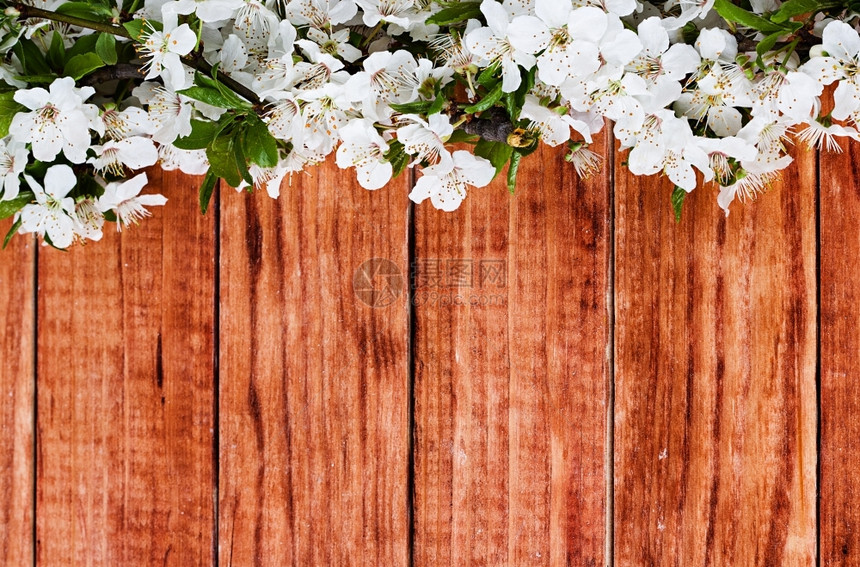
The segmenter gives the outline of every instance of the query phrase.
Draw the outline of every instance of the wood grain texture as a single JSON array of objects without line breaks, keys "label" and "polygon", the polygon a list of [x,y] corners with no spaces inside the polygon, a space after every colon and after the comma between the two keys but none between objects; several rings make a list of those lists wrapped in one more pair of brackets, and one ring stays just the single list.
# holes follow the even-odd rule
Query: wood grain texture
[{"label": "wood grain texture", "polygon": [[[502,177],[486,188],[472,189],[456,213],[441,213],[425,203],[415,208],[415,349],[415,567],[501,565],[604,566],[605,503],[605,464],[609,363],[609,172],[581,183],[558,148],[541,150],[521,163],[516,196],[509,196]],[[499,261],[507,274],[501,287],[488,271]],[[457,285],[466,261],[474,277],[470,285]]]},{"label": "wood grain texture", "polygon": [[209,566],[213,563],[214,501],[213,436],[214,314],[214,216],[201,217],[194,198],[200,179],[151,170],[150,182],[170,199],[168,206],[153,209],[153,217],[119,235],[110,226],[101,242],[63,252],[42,248],[39,264],[37,523],[37,561],[40,566],[141,565]]},{"label": "wood grain texture", "polygon": [[[220,564],[226,566],[406,566],[408,558],[408,516],[407,487],[409,455],[407,346],[408,324],[406,293],[408,175],[375,192],[361,189],[351,171],[341,171],[331,161],[284,183],[278,201],[260,193],[251,196],[225,193],[222,199],[220,417]],[[372,307],[362,302],[385,298],[354,292],[354,277],[367,259],[388,258],[402,271],[399,286],[383,272],[367,274],[374,288],[399,294],[389,306]]]},{"label": "wood grain texture", "polygon": [[[33,349],[35,322],[33,303],[35,288],[34,277],[35,243],[31,235],[18,235],[12,239],[7,249],[0,252],[0,332],[0,432],[0,548],[0,565],[31,565],[33,561],[33,502],[34,480],[33,436],[35,362]],[[0,223],[0,233],[5,235],[12,224],[11,219]]]},{"label": "wood grain texture", "polygon": [[815,153],[799,149],[782,182],[750,204],[734,203],[726,220],[715,203],[715,188],[700,188],[689,196],[680,225],[674,221],[669,200],[671,182],[635,178],[621,165],[616,168],[616,265],[615,564],[627,567],[667,565],[810,566],[815,562],[816,426],[816,314]]},{"label": "wood grain texture", "polygon": [[860,566],[860,473],[860,396],[857,389],[860,365],[860,319],[857,314],[860,303],[860,284],[857,280],[857,263],[860,255],[860,148],[856,143],[848,143],[844,154],[821,153],[820,208],[820,336],[821,348],[820,420],[820,549],[822,566]]}]

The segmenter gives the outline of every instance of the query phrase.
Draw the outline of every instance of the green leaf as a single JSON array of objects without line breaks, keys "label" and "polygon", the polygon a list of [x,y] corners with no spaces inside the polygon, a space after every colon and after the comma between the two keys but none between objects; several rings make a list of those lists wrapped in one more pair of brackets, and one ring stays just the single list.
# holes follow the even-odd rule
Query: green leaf
[{"label": "green leaf", "polygon": [[427,117],[441,112],[445,105],[449,100],[448,96],[443,95],[437,91],[436,97],[433,103],[427,111]]},{"label": "green leaf", "polygon": [[513,194],[516,187],[516,180],[518,169],[522,156],[518,151],[514,151],[511,156],[511,157],[507,174],[507,186],[510,193]]},{"label": "green leaf", "polygon": [[103,213],[103,215],[106,221],[116,223],[118,220],[116,215],[112,210],[108,210]]},{"label": "green leaf", "polygon": [[178,94],[182,94],[191,98],[219,108],[232,109],[236,108],[232,102],[217,89],[207,87],[193,86],[183,90],[177,91]]},{"label": "green leaf", "polygon": [[492,142],[482,139],[476,144],[474,151],[475,155],[489,160],[496,169],[496,174],[498,174],[511,158],[513,148],[507,144],[502,142]]},{"label": "green leaf", "polygon": [[257,118],[252,118],[247,123],[244,139],[244,151],[250,161],[262,167],[268,168],[277,166],[279,157],[278,152],[277,141],[270,133],[265,123]]},{"label": "green leaf", "polygon": [[681,35],[683,42],[691,45],[695,44],[696,41],[699,35],[699,30],[694,22],[689,22],[681,28]]},{"label": "green leaf", "polygon": [[679,223],[681,219],[682,209],[684,200],[688,192],[682,188],[676,186],[671,196],[671,201],[675,217],[676,223]]},{"label": "green leaf", "polygon": [[446,141],[448,143],[471,143],[473,144],[480,140],[479,136],[467,133],[463,130],[457,129],[452,134]]},{"label": "green leaf", "polygon": [[94,2],[81,2],[74,1],[70,2],[66,2],[57,7],[56,12],[62,14],[99,22],[109,22],[113,16],[112,10],[107,6]]},{"label": "green leaf", "polygon": [[769,51],[773,49],[780,37],[784,36],[784,32],[781,31],[774,33],[768,35],[760,41],[756,47],[756,52],[758,56],[757,61],[758,66],[763,68],[764,64],[761,58]]},{"label": "green leaf", "polygon": [[139,41],[143,31],[145,24],[144,20],[140,19],[133,19],[132,21],[126,22],[122,24],[133,40]]},{"label": "green leaf", "polygon": [[190,150],[205,149],[218,135],[223,130],[227,124],[220,122],[214,122],[192,119],[191,122],[191,133],[187,136],[179,138],[172,143],[177,149]]},{"label": "green leaf", "polygon": [[531,91],[534,86],[535,82],[536,67],[532,67],[528,72],[522,70],[522,79],[520,87],[514,93],[510,93],[506,102],[506,108],[511,119],[514,123],[518,120],[526,99],[527,94]]},{"label": "green leaf", "polygon": [[722,17],[727,21],[736,23],[765,33],[770,34],[780,31],[787,30],[786,26],[781,25],[773,22],[768,19],[746,10],[734,4],[729,0],[715,0],[714,8],[718,13]]},{"label": "green leaf", "polygon": [[391,163],[393,170],[393,177],[397,177],[407,166],[410,160],[410,156],[406,154],[403,144],[395,139],[389,142],[389,148],[384,157],[385,161]]},{"label": "green leaf", "polygon": [[495,105],[501,98],[503,93],[502,90],[502,84],[500,81],[485,97],[478,102],[463,109],[464,113],[472,114],[486,110]]},{"label": "green leaf", "polygon": [[244,147],[245,145],[244,139],[245,135],[245,131],[241,131],[239,136],[233,141],[233,149],[238,170],[241,177],[247,184],[253,187],[254,183],[249,171],[248,162]]},{"label": "green leaf", "polygon": [[62,69],[65,63],[66,51],[62,36],[58,32],[54,31],[52,35],[51,40],[47,53],[47,62],[55,69]]},{"label": "green leaf", "polygon": [[19,112],[26,110],[24,106],[16,102],[13,97],[15,92],[9,91],[10,92],[0,93],[0,138],[5,138],[8,134],[10,125],[15,115]]},{"label": "green leaf", "polygon": [[67,50],[65,55],[66,61],[77,55],[94,52],[98,38],[98,34],[90,34],[80,38]]},{"label": "green leaf", "polygon": [[8,218],[20,210],[26,205],[34,200],[34,194],[28,190],[20,193],[15,199],[0,201],[0,219]]},{"label": "green leaf", "polygon": [[96,52],[101,59],[108,65],[116,65],[118,58],[116,48],[116,39],[112,34],[102,33],[98,35],[95,47]]},{"label": "green leaf", "polygon": [[445,8],[435,14],[426,20],[426,24],[435,24],[441,26],[456,24],[474,18],[479,18],[482,14],[480,10],[480,2],[473,2],[468,1],[464,2],[454,3],[449,7]]},{"label": "green leaf", "polygon": [[142,36],[147,28],[155,29],[156,31],[160,31],[164,28],[162,23],[154,20],[135,19],[122,24],[133,40],[140,42],[142,40]]},{"label": "green leaf", "polygon": [[421,100],[402,104],[390,104],[389,106],[398,113],[405,114],[427,114],[433,102],[431,101],[426,101]]},{"label": "green leaf", "polygon": [[497,62],[492,64],[480,73],[477,78],[478,83],[488,89],[495,85],[500,80],[496,76],[500,69],[500,64]]},{"label": "green leaf", "polygon": [[206,173],[199,191],[199,204],[202,215],[205,215],[208,209],[213,192],[218,178],[211,170]]},{"label": "green leaf", "polygon": [[[252,109],[253,105],[236,94],[233,90],[226,86],[215,78],[209,77],[199,72],[195,74],[195,81],[198,85],[212,89],[217,90],[226,100],[230,104],[229,108],[248,110]],[[217,73],[218,63],[210,70],[214,77],[217,77]]]},{"label": "green leaf", "polygon": [[21,63],[24,75],[50,75],[53,73],[40,49],[30,40],[23,37],[18,40],[12,49]]},{"label": "green leaf", "polygon": [[788,0],[782,4],[778,10],[770,16],[771,21],[778,23],[783,23],[795,16],[822,11],[828,9],[842,6],[843,2],[835,1],[805,0]]},{"label": "green leaf", "polygon": [[64,74],[77,80],[96,70],[104,66],[104,61],[95,53],[94,52],[77,55],[68,60],[65,66]]},{"label": "green leaf", "polygon": [[222,133],[218,137],[214,139],[206,150],[206,154],[210,164],[210,170],[214,175],[223,179],[231,186],[235,188],[239,186],[242,179],[242,175],[236,160],[236,154],[234,150],[234,145],[233,136],[229,133]]},{"label": "green leaf", "polygon": [[54,74],[47,74],[45,75],[18,75],[14,77],[17,79],[28,83],[35,84],[49,84],[53,82],[58,76]]},{"label": "green leaf", "polygon": [[22,219],[19,218],[13,225],[8,232],[5,237],[3,243],[3,249],[5,249],[13,236],[16,234],[22,225]]},{"label": "green leaf", "polygon": [[540,138],[538,137],[529,146],[518,148],[515,151],[525,157],[535,152],[540,146]]}]

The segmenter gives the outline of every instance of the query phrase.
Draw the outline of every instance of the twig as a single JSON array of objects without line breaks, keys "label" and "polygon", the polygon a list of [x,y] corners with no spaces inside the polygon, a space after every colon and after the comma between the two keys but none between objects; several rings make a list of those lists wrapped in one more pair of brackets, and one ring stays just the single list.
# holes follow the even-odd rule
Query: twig
[{"label": "twig", "polygon": [[121,63],[104,67],[97,70],[84,77],[80,82],[84,85],[91,85],[104,83],[115,80],[137,79],[141,79],[143,75],[143,66],[127,63]]},{"label": "twig", "polygon": [[20,14],[19,19],[37,18],[60,22],[75,26],[102,32],[129,39],[132,39],[130,34],[124,27],[106,24],[38,8],[23,3],[19,3],[14,6]]},{"label": "twig", "polygon": [[[125,27],[106,24],[38,8],[23,3],[19,3],[14,6],[20,14],[19,19],[36,18],[60,22],[83,28],[110,34],[128,39],[133,39]],[[263,104],[255,93],[220,71],[217,74],[217,80],[256,106]],[[183,62],[189,66],[209,76],[212,74],[212,66],[200,56],[199,51],[182,57]],[[123,67],[120,72],[118,64],[112,71],[106,71],[98,78],[90,80],[97,83],[114,79],[135,78],[141,78],[136,68],[135,73],[130,75],[131,69]],[[111,73],[121,73],[126,73],[122,76],[111,76]],[[97,75],[98,71],[92,74]]]}]

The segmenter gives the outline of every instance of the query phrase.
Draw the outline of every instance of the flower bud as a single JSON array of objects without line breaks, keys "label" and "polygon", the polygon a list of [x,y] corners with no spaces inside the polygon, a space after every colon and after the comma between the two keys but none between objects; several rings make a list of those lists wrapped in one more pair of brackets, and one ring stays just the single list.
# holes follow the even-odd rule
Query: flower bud
[{"label": "flower bud", "polygon": [[821,57],[825,56],[823,45],[819,44],[815,44],[810,48],[809,53],[810,58]]}]

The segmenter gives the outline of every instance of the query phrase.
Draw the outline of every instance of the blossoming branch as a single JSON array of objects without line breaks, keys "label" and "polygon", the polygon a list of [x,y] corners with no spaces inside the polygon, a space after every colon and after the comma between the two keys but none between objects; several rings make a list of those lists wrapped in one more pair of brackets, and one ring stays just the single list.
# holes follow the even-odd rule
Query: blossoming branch
[{"label": "blossoming branch", "polygon": [[[665,174],[676,187],[671,201],[678,215],[685,195],[703,181],[719,186],[718,201],[723,209],[766,188],[792,160],[786,149],[790,133],[812,146],[839,150],[838,138],[857,138],[860,113],[860,18],[848,0],[706,0],[654,2],[635,0],[510,0],[456,1],[404,0],[29,0],[22,2],[0,1],[0,218],[15,217],[5,243],[16,233],[36,233],[51,245],[64,249],[77,241],[100,239],[106,221],[120,229],[142,219],[167,200],[147,189],[146,168],[154,165],[203,176],[198,197],[204,214],[218,179],[238,190],[263,190],[277,198],[283,178],[334,156],[339,168],[353,168],[362,188],[378,190],[409,167],[421,173],[408,198],[450,211],[458,207],[471,187],[484,187],[505,170],[510,191],[515,190],[518,165],[541,145],[568,145],[567,159],[581,177],[595,173],[602,161],[588,146],[609,119],[632,174]],[[824,86],[834,85],[832,111],[822,112]]]}]

